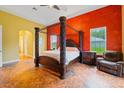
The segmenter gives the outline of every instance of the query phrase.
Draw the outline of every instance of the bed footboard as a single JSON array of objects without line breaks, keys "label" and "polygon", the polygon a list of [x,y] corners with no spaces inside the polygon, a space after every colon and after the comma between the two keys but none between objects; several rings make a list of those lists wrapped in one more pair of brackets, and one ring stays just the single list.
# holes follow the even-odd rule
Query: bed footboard
[{"label": "bed footboard", "polygon": [[[69,68],[70,64],[72,64],[75,62],[78,62],[79,61],[79,57],[78,57],[73,60],[69,62],[70,63],[66,65],[65,63],[64,65],[64,69],[63,66],[61,68],[62,63],[60,66],[60,62],[57,60],[51,57],[45,56],[40,56],[39,59],[39,64],[44,65],[42,66],[49,68],[47,69],[51,69],[51,70],[56,72],[60,74],[60,78],[62,79],[67,77],[65,76],[69,76],[67,75],[66,75],[69,70],[70,70],[70,66]],[[61,75],[62,72],[63,74],[65,75]],[[63,73],[63,72],[64,72],[65,73]],[[64,76],[64,77],[63,78],[63,76]]]},{"label": "bed footboard", "polygon": [[40,56],[39,59],[39,64],[40,64],[49,68],[53,70],[59,71],[59,65],[60,65],[58,60],[55,59],[47,56]]}]

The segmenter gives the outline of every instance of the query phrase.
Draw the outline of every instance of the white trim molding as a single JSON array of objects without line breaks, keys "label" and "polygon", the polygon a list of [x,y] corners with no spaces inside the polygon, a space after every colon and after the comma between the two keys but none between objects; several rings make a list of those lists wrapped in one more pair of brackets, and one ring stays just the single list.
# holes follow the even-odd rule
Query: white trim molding
[{"label": "white trim molding", "polygon": [[92,51],[91,48],[91,34],[92,30],[98,30],[104,28],[105,30],[105,51],[107,51],[107,27],[106,26],[102,26],[102,27],[91,28],[90,31],[90,51]]},{"label": "white trim molding", "polygon": [[3,56],[2,55],[2,39],[3,35],[2,37],[3,30],[2,29],[2,25],[0,25],[0,67],[2,67]]},{"label": "white trim molding", "polygon": [[18,59],[14,59],[16,60],[4,61],[3,64],[8,64],[17,62],[21,61]]}]

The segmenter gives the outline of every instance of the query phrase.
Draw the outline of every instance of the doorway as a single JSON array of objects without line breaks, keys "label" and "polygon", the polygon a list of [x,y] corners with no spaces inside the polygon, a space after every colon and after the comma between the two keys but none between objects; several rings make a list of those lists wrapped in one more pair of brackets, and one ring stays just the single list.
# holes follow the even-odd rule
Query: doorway
[{"label": "doorway", "polygon": [[0,67],[2,67],[2,26],[0,24]]},{"label": "doorway", "polygon": [[33,57],[33,34],[29,31],[25,31],[21,30],[23,31],[19,31],[19,56],[20,60],[25,60],[29,59]]}]

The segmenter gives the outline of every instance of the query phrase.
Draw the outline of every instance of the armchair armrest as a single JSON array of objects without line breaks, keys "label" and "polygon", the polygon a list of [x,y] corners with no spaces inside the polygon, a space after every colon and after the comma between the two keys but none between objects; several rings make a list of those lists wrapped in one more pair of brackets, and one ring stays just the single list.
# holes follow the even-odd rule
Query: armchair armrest
[{"label": "armchair armrest", "polygon": [[104,60],[104,58],[102,57],[97,57],[96,61],[97,69],[101,68],[100,67],[99,61],[100,62],[102,60]]},{"label": "armchair armrest", "polygon": [[97,61],[104,60],[104,58],[102,57],[97,57],[96,61],[97,59]]},{"label": "armchair armrest", "polygon": [[123,76],[123,72],[124,62],[122,61],[118,61],[117,64],[118,70],[117,68],[118,72],[117,70],[117,75],[121,77]]},{"label": "armchair armrest", "polygon": [[124,65],[124,62],[122,61],[118,61],[117,64],[120,64]]}]

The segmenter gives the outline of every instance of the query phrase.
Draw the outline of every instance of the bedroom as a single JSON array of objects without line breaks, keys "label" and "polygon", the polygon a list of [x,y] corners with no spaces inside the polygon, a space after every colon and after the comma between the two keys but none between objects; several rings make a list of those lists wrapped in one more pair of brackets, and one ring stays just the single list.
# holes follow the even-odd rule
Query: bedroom
[{"label": "bedroom", "polygon": [[[42,55],[44,50],[50,50],[56,51],[60,49],[59,53],[55,55],[56,57],[61,53],[61,49],[68,57],[60,56],[59,55],[58,60],[54,60],[58,65],[58,61],[61,57],[65,60],[70,57],[75,59],[79,56],[86,55],[80,53],[88,52],[91,56],[95,54],[95,58],[103,56],[103,52],[106,52],[110,50],[119,52],[124,53],[124,45],[123,36],[124,31],[122,26],[123,22],[124,7],[120,5],[89,5],[84,6],[74,5],[76,6],[67,5],[59,6],[61,10],[53,9],[57,6],[44,6],[40,5],[22,6],[15,5],[11,6],[0,6],[0,23],[2,26],[3,33],[2,48],[2,62],[3,67],[0,68],[1,76],[0,83],[0,87],[124,87],[123,83],[124,81],[123,77],[118,77],[118,71],[116,76],[99,70],[94,64],[97,65],[95,62],[93,65],[89,65],[80,63],[79,62],[70,64],[69,70],[67,73],[67,78],[62,80],[59,78],[59,74],[54,71],[41,66],[37,68],[38,64],[34,64],[34,59],[39,61],[39,55]],[[28,44],[25,38],[22,39],[26,41],[22,46],[26,46],[26,51],[25,55],[27,58],[21,61],[20,62],[19,55],[19,31],[25,31],[32,33],[32,39],[26,39],[32,41],[30,46],[25,44]],[[61,69],[65,68],[66,63],[62,65]],[[117,84],[113,83],[112,80],[116,81],[118,80]],[[45,60],[44,62],[46,62],[45,57],[41,58],[41,60]],[[65,43],[70,47],[65,48]],[[50,59],[50,66],[53,59]],[[122,72],[119,72],[119,76],[121,76]],[[86,59],[83,57],[81,57],[81,60]],[[66,30],[66,39],[64,33]],[[65,17],[61,17],[62,15],[66,16],[66,20]],[[69,56],[68,51],[71,51]],[[23,10],[23,13],[19,12]],[[70,40],[71,38],[72,42],[67,40]],[[49,54],[47,52],[45,56]],[[89,84],[93,82],[95,84]],[[45,9],[47,11],[42,11]],[[64,50],[66,49],[68,53]],[[60,43],[64,42],[64,44]],[[87,77],[89,74],[89,78]],[[27,57],[31,56],[30,58]],[[64,73],[65,71],[61,72]],[[36,28],[38,29],[33,29]],[[53,52],[52,57],[53,57]]]}]

